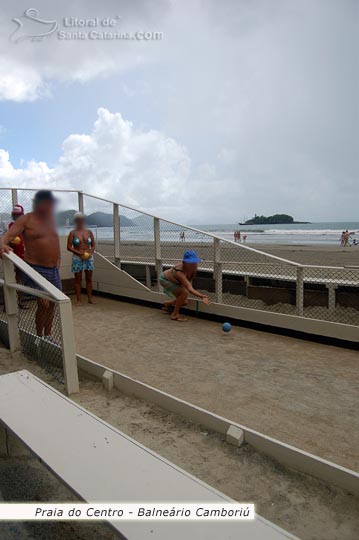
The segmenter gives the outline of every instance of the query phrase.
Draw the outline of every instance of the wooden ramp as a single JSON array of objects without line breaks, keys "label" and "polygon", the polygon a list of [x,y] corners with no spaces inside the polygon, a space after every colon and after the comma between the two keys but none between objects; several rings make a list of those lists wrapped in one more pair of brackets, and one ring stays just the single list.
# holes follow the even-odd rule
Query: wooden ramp
[{"label": "wooden ramp", "polygon": [[[231,500],[224,495],[197,479],[82,408],[25,370],[0,377],[0,422],[15,435],[37,456],[45,463],[50,470],[84,501],[113,503],[124,502],[213,502]],[[111,521],[111,525],[127,540],[216,540],[280,540],[294,537],[258,516],[254,521],[230,522],[221,521],[211,522],[129,522]]]}]

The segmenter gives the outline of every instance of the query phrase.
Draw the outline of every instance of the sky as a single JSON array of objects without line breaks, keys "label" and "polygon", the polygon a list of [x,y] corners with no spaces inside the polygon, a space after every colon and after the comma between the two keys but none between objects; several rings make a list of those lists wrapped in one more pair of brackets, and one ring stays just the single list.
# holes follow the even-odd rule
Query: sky
[{"label": "sky", "polygon": [[256,214],[289,213],[298,221],[358,221],[359,125],[358,93],[359,5],[358,0],[100,0],[35,0],[2,0],[0,7],[0,187],[45,187],[78,189],[184,223],[235,223]]}]

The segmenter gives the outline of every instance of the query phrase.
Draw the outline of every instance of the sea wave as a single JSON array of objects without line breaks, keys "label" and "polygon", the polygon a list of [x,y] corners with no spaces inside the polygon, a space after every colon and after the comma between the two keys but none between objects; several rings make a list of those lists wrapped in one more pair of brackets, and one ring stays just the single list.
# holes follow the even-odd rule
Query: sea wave
[{"label": "sea wave", "polygon": [[[261,232],[267,235],[303,235],[301,236],[307,235],[326,236],[341,235],[343,231],[342,230],[325,229],[327,230],[321,229],[269,229]],[[354,234],[359,232],[358,230],[354,231],[349,231]],[[250,231],[254,234],[260,231]]]}]

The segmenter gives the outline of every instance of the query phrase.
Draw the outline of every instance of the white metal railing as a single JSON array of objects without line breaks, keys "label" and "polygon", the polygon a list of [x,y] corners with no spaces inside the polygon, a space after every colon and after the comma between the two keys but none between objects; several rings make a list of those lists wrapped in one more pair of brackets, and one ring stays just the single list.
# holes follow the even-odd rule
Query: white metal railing
[{"label": "white metal railing", "polygon": [[[203,267],[213,274],[215,293],[213,299],[216,303],[236,306],[240,298],[224,293],[224,275],[241,276],[250,288],[252,279],[266,279],[283,283],[290,281],[295,283],[295,308],[294,312],[283,304],[282,312],[299,316],[328,320],[345,324],[358,325],[359,311],[343,310],[334,317],[337,289],[342,288],[359,287],[359,267],[304,265],[263,251],[250,246],[225,239],[215,234],[159,217],[114,201],[75,190],[53,190],[57,193],[74,197],[74,207],[87,214],[97,204],[99,209],[106,207],[106,213],[112,213],[112,235],[108,242],[98,237],[98,249],[101,254],[107,257],[120,267],[125,262],[153,264],[157,277],[164,267],[180,259],[182,250],[192,245],[203,253]],[[141,230],[148,235],[142,243],[124,238],[125,230],[118,220],[133,214],[146,218],[146,226]],[[328,297],[327,314],[319,307],[313,315],[313,308],[307,316],[305,311],[306,289],[309,285],[326,287]],[[4,192],[9,191],[12,203],[23,202],[24,194],[37,191],[33,189],[21,188],[0,188]],[[182,242],[173,238],[181,230],[186,231],[186,240]],[[244,303],[240,306],[256,309],[253,302]],[[283,302],[278,299],[278,306]]]},{"label": "white metal railing", "polygon": [[[63,375],[66,392],[70,395],[79,391],[79,385],[74,335],[71,300],[64,294],[14,253],[10,252],[4,255],[2,262],[3,276],[0,280],[0,285],[3,286],[9,346],[11,353],[23,352],[25,347],[22,337],[26,334],[27,339],[31,337],[32,345],[37,344],[37,349],[45,358],[36,358],[46,365],[46,355],[51,356],[55,348],[59,348],[61,352]],[[32,298],[46,300],[53,303],[57,307],[58,315],[56,322],[56,338],[48,342],[43,342],[41,337],[37,336],[35,323],[36,311],[39,307],[34,306],[34,310],[22,311],[18,309],[18,297],[19,293],[23,296],[27,295]],[[36,285],[38,289],[19,283],[16,279],[15,268],[30,278]],[[43,343],[46,347],[38,347]]]}]

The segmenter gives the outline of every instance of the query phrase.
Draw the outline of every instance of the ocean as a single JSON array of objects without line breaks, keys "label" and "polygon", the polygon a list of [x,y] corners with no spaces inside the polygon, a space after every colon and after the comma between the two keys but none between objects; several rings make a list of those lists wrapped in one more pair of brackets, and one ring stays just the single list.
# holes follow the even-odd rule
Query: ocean
[{"label": "ocean", "polygon": [[323,222],[319,223],[274,225],[242,225],[203,225],[198,228],[222,236],[226,239],[233,240],[233,231],[237,230],[241,231],[241,235],[247,234],[247,242],[252,243],[275,244],[303,244],[307,245],[316,244],[329,244],[336,245],[340,244],[340,237],[343,231],[347,230],[353,234],[350,238],[359,240],[359,222]]},{"label": "ocean", "polygon": [[[234,240],[233,232],[240,229],[242,235],[247,234],[246,242],[253,244],[279,244],[314,245],[318,244],[333,245],[339,245],[342,231],[347,230],[354,234],[350,237],[359,241],[359,222],[324,222],[320,223],[279,225],[263,225],[241,226],[233,224],[192,225],[197,229],[214,234],[228,240]],[[138,226],[121,228],[121,239],[125,241],[148,241],[153,239],[153,231],[145,228],[144,224],[138,224]],[[161,239],[165,241],[178,241],[180,232],[185,229],[162,222],[161,233]],[[113,229],[108,227],[91,228],[98,239],[113,239]],[[186,235],[187,240],[192,239],[197,242],[207,242],[211,239],[199,233],[194,234],[189,231]]]}]

